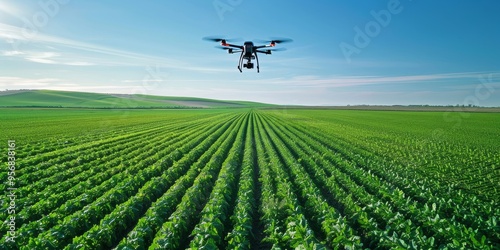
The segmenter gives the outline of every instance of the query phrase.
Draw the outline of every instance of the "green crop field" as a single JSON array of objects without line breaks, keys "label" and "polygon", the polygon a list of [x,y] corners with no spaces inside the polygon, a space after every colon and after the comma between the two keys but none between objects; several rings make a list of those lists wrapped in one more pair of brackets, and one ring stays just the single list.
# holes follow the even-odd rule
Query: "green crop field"
[{"label": "green crop field", "polygon": [[106,110],[98,109],[23,109],[0,108],[1,212],[0,248],[13,249],[318,249],[500,249],[500,113],[371,111],[299,109]]},{"label": "green crop field", "polygon": [[253,102],[235,101],[223,101],[203,98],[183,97],[176,97],[156,96],[135,94],[131,95],[107,94],[92,93],[49,90],[20,90],[16,91],[0,91],[0,107],[40,107],[77,108],[110,109],[124,108],[129,109],[173,108],[224,108],[247,107],[255,107],[274,106],[272,105]]}]

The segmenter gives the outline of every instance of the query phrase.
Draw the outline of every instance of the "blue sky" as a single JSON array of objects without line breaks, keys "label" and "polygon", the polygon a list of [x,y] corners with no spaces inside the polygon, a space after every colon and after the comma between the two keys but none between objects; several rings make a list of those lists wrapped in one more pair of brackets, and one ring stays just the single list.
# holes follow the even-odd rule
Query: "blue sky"
[{"label": "blue sky", "polygon": [[[434,1],[412,0],[356,1],[322,0],[306,3],[302,1],[212,0],[207,1],[113,0],[102,1],[50,0],[0,0],[0,89],[52,89],[90,92],[190,96],[220,99],[257,101],[271,103],[313,105],[408,104],[500,106],[500,1]],[[293,39],[293,43],[281,44],[288,50],[260,56],[261,73],[246,69],[241,74],[237,69],[238,55],[215,49],[216,43],[204,42],[201,37],[214,35],[249,40],[285,37]]]}]

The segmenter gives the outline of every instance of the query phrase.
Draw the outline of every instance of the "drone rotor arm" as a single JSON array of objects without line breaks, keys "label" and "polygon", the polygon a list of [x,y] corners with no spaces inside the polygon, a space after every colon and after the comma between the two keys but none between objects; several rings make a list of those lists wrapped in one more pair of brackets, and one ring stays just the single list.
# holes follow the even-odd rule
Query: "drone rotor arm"
[{"label": "drone rotor arm", "polygon": [[272,54],[271,53],[270,51],[267,51],[255,50],[256,53],[268,54]]},{"label": "drone rotor arm", "polygon": [[228,50],[229,54],[241,53],[244,51],[240,50]]},{"label": "drone rotor arm", "polygon": [[231,54],[238,53],[239,53],[243,51],[243,50],[239,48],[233,49],[232,47],[222,46],[216,46],[214,47],[219,49],[229,51],[227,52]]},{"label": "drone rotor arm", "polygon": [[260,50],[256,50],[257,53],[270,54],[272,53],[270,52],[277,51],[284,51],[287,49],[285,48],[268,48],[270,49]]},{"label": "drone rotor arm", "polygon": [[272,40],[257,40],[258,43],[265,43],[269,44],[265,46],[269,47],[274,47],[278,44],[285,43],[293,42],[293,40],[288,38],[272,38]]},{"label": "drone rotor arm", "polygon": [[243,46],[239,45],[230,44],[228,43],[223,44],[225,45],[220,44],[225,47],[230,47],[239,49],[243,49]]},{"label": "drone rotor arm", "polygon": [[254,49],[258,49],[271,47],[273,46],[267,45],[260,45],[258,46],[254,46]]}]

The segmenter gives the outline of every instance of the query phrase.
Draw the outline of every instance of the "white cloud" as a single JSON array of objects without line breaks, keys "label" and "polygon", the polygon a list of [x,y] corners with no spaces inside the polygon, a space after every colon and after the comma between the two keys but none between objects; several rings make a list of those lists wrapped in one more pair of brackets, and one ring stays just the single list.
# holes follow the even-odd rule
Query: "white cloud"
[{"label": "white cloud", "polygon": [[[166,58],[135,53],[97,45],[49,35],[44,34],[39,31],[33,32],[28,31],[22,28],[2,23],[0,23],[0,38],[2,38],[9,43],[13,43],[13,48],[16,48],[19,44],[26,43],[32,43],[40,45],[42,44],[53,47],[55,46],[69,48],[79,51],[81,56],[83,52],[90,52],[100,54],[102,59],[102,55],[113,56],[120,58],[123,62],[123,58],[131,59],[130,64],[145,64],[146,61],[155,62],[162,65],[177,68],[185,68],[188,66],[183,62]],[[45,61],[43,60],[35,60],[38,61]],[[117,59],[115,60],[119,61],[121,60]]]},{"label": "white cloud", "polygon": [[138,87],[125,86],[101,85],[85,83],[86,84],[79,84],[67,82],[66,80],[54,78],[34,78],[12,77],[4,77],[0,76],[0,90],[4,90],[7,89],[11,90],[26,89],[48,89],[52,90],[73,91],[87,92],[110,93],[134,93],[134,89]]},{"label": "white cloud", "polygon": [[56,78],[28,78],[18,77],[0,76],[0,89],[31,89],[35,88],[40,89],[49,89],[58,84],[61,83],[61,80]]},{"label": "white cloud", "polygon": [[15,16],[19,16],[21,13],[21,11],[11,3],[16,1],[0,1],[0,12],[2,12],[6,14],[14,15]]},{"label": "white cloud", "polygon": [[54,64],[74,66],[91,66],[96,64],[90,62],[73,60],[74,58],[69,57],[62,54],[48,51],[25,51],[23,52],[14,50],[12,51],[3,51],[1,54],[5,56],[16,57],[21,58],[28,61],[33,62],[45,64]]},{"label": "white cloud", "polygon": [[25,57],[26,60],[39,63],[48,64],[56,64],[56,61],[52,60],[55,58],[60,56],[60,54],[51,52],[34,52],[30,53],[26,56]]},{"label": "white cloud", "polygon": [[[471,81],[480,82],[479,77],[490,74],[494,75],[493,77],[497,79],[500,72],[495,73],[493,72],[464,72],[462,73],[454,73],[432,74],[417,75],[397,76],[338,76],[322,77],[314,75],[303,75],[290,78],[283,78],[265,79],[261,80],[268,84],[302,87],[334,88],[370,85],[397,84],[434,82],[456,80]],[[252,80],[253,83],[256,80]]]},{"label": "white cloud", "polygon": [[88,62],[77,61],[73,61],[75,62],[70,62],[64,63],[62,64],[73,66],[91,66],[96,64]]},{"label": "white cloud", "polygon": [[23,55],[24,53],[20,51],[14,50],[12,51],[4,51],[3,50],[2,55],[7,56],[14,56]]},{"label": "white cloud", "polygon": [[[19,27],[0,22],[0,39],[7,43],[11,44],[13,51],[19,51],[22,44],[31,45],[23,47],[31,47],[35,46],[44,48],[44,50],[51,49],[64,52],[64,60],[59,60],[35,57],[31,56],[30,58],[24,57],[24,59],[34,62],[49,64],[58,64],[76,66],[88,66],[92,65],[115,66],[132,66],[159,65],[164,68],[210,73],[234,72],[236,70],[223,67],[208,67],[205,65],[193,65],[183,61],[166,57],[156,56],[132,52],[98,45],[45,34],[38,30],[32,31]],[[40,52],[32,51],[30,53],[38,53]],[[10,54],[12,56],[23,54]],[[28,53],[23,50],[22,53]]]}]

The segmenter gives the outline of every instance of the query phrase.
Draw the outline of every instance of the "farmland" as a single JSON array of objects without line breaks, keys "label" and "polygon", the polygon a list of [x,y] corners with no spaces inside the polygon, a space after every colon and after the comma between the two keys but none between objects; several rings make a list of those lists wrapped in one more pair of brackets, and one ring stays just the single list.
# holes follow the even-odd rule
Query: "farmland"
[{"label": "farmland", "polygon": [[50,90],[15,90],[11,91],[0,91],[0,107],[28,107],[47,108],[47,107],[70,108],[116,109],[124,108],[129,109],[143,109],[166,108],[172,109],[185,108],[224,108],[247,107],[254,107],[271,106],[273,105],[252,102],[238,101],[223,101],[210,99],[189,97],[177,97],[157,96],[138,94],[109,94],[81,92]]},{"label": "farmland", "polygon": [[2,195],[0,217],[2,221],[0,248],[21,249],[260,249],[276,248],[287,249],[364,249],[430,249],[434,248],[463,249],[500,249],[500,114],[485,113],[280,109],[121,110],[71,109],[0,109],[1,122],[2,170],[0,174]]}]

